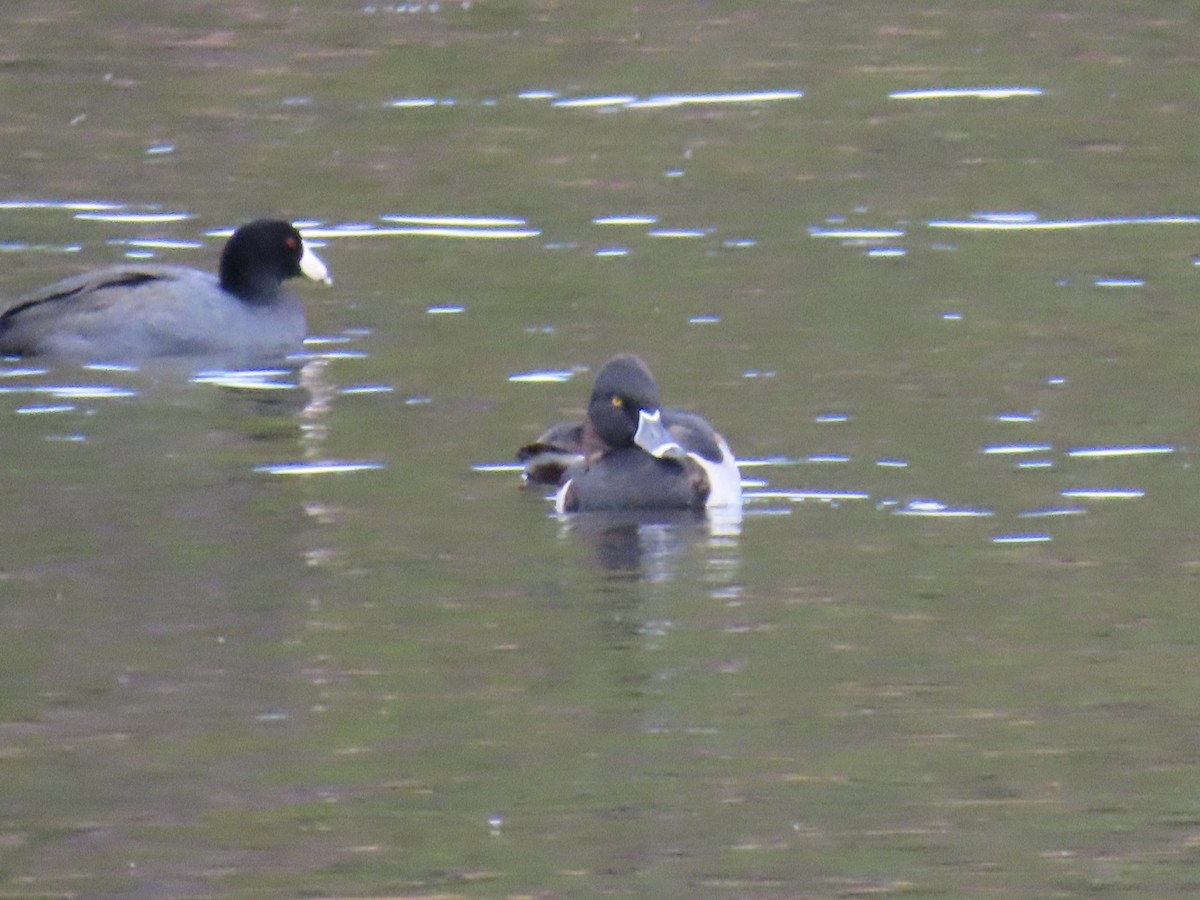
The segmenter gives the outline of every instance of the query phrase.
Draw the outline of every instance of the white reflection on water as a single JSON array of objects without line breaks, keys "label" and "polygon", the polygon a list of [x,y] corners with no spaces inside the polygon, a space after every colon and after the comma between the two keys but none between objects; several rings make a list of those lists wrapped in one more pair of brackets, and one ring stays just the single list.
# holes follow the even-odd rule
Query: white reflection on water
[{"label": "white reflection on water", "polygon": [[781,456],[774,456],[761,459],[746,459],[738,458],[737,463],[739,469],[765,467],[790,466],[799,465],[800,461],[796,458]]},{"label": "white reflection on water", "polygon": [[1120,489],[1091,488],[1087,489],[1070,489],[1061,491],[1061,496],[1070,499],[1137,499],[1145,497],[1145,491],[1140,489]]},{"label": "white reflection on water", "polygon": [[1143,456],[1157,456],[1173,454],[1177,449],[1169,444],[1159,446],[1122,446],[1082,448],[1067,450],[1067,456],[1081,458],[1105,458]]},{"label": "white reflection on water", "polygon": [[986,455],[1012,455],[1053,452],[1053,445],[1042,443],[1030,443],[1028,444],[1011,444],[987,446],[981,451]]},{"label": "white reflection on water", "polygon": [[494,240],[526,239],[540,235],[541,229],[528,228],[468,227],[428,225],[414,225],[397,227],[375,227],[365,226],[322,228],[301,228],[304,238],[317,238],[322,239],[360,237],[395,237],[418,236]]},{"label": "white reflection on water", "polygon": [[[490,228],[497,227],[519,227],[528,225],[527,219],[516,217],[476,216],[420,216],[396,214],[386,214],[378,217],[383,221],[407,225],[422,225],[448,227]],[[371,226],[365,225],[359,227],[370,228]]]},{"label": "white reflection on water", "polygon": [[607,95],[554,99],[551,105],[560,108],[615,108],[638,109],[670,108],[691,105],[762,103],[798,99],[804,96],[804,92],[797,90],[770,90],[768,91],[716,93],[673,94],[655,95],[644,98],[628,95]]},{"label": "white reflection on water", "polygon": [[342,335],[335,336],[309,336],[303,339],[303,345],[307,347],[325,346],[332,345],[343,345],[353,342],[353,337]]},{"label": "white reflection on water", "polygon": [[852,501],[863,501],[871,499],[868,492],[842,490],[757,490],[744,493],[743,498],[748,501],[771,500],[785,500],[791,502],[802,502],[812,500],[827,502]]},{"label": "white reflection on water", "polygon": [[651,215],[612,215],[592,218],[593,224],[602,225],[652,225],[657,223],[659,217]]},{"label": "white reflection on water", "polygon": [[385,470],[386,466],[383,462],[369,461],[313,461],[311,462],[265,464],[254,467],[253,471],[276,475],[302,475],[306,476],[349,473],[367,471]]},{"label": "white reflection on water", "polygon": [[297,389],[299,385],[293,380],[283,381],[277,380],[294,374],[290,369],[260,369],[258,370],[214,370],[198,372],[189,380],[193,383],[211,385],[238,390],[247,390],[264,391]]},{"label": "white reflection on water", "polygon": [[38,252],[72,254],[82,252],[82,245],[75,244],[65,245],[41,244],[32,244],[16,241],[5,241],[0,243],[0,252],[13,253]]},{"label": "white reflection on water", "polygon": [[47,374],[49,370],[44,368],[24,367],[12,367],[14,368],[0,369],[0,378],[9,378],[38,376]]},{"label": "white reflection on water", "polygon": [[1037,221],[1038,213],[1030,211],[978,211],[971,214],[971,218],[975,219],[998,222],[1028,222]]},{"label": "white reflection on water", "polygon": [[933,220],[926,223],[929,228],[983,231],[1028,231],[1063,230],[1132,225],[1200,224],[1200,216],[1192,215],[1092,218],[1049,220],[1043,220],[1022,216],[1014,220],[993,216],[959,220]]},{"label": "white reflection on water", "polygon": [[889,99],[908,100],[953,99],[964,98],[987,99],[1007,99],[1015,97],[1029,97],[1042,96],[1045,92],[1042,88],[1030,87],[986,87],[982,88],[942,88],[896,91],[889,93]]},{"label": "white reflection on water", "polygon": [[79,212],[73,217],[79,220],[116,223],[154,224],[183,221],[193,218],[193,214],[184,212],[159,213],[86,212]]},{"label": "white reflection on water", "polygon": [[[319,222],[299,221],[293,222],[306,239],[338,239],[368,237],[394,237],[423,236],[488,240],[523,239],[541,235],[541,229],[528,227],[525,219],[513,217],[469,216],[411,216],[391,214],[380,216],[381,220],[394,224],[386,227],[367,223],[345,223],[330,227]],[[229,237],[234,229],[226,227],[205,232],[208,237]]]},{"label": "white reflection on water", "polygon": [[630,95],[604,95],[598,96],[554,100],[552,106],[566,108],[620,107],[636,101],[637,97]]},{"label": "white reflection on water", "polygon": [[139,392],[130,388],[102,385],[0,385],[0,394],[46,394],[55,398],[68,399],[106,399],[135,397]]},{"label": "white reflection on water", "polygon": [[126,246],[131,248],[152,250],[165,249],[197,249],[205,246],[202,242],[189,240],[141,239],[118,239],[110,239],[107,244],[117,246]]},{"label": "white reflection on water", "polygon": [[655,95],[643,100],[636,100],[627,104],[628,108],[640,109],[674,107],[690,105],[760,103],[799,99],[804,96],[804,92],[797,90],[778,90],[772,91]]},{"label": "white reflection on water", "polygon": [[977,518],[990,517],[994,515],[994,511],[989,509],[980,509],[965,507],[954,507],[940,501],[921,499],[914,499],[894,511],[894,515],[921,517],[946,518]]},{"label": "white reflection on water", "polygon": [[1018,518],[1041,518],[1064,517],[1084,515],[1088,512],[1084,507],[1055,507],[1033,510],[1023,511],[1018,514]]},{"label": "white reflection on water", "polygon": [[437,106],[440,101],[435,98],[398,98],[389,101],[387,105],[394,108],[424,108]]},{"label": "white reflection on water", "polygon": [[42,200],[9,200],[0,202],[0,210],[23,210],[58,209],[85,212],[92,211],[118,210],[125,208],[125,204],[102,201],[64,201]]},{"label": "white reflection on water", "polygon": [[703,237],[711,233],[711,229],[652,229],[647,232],[648,236],[659,238],[698,238]]},{"label": "white reflection on water", "polygon": [[1040,533],[1038,534],[1021,534],[999,535],[993,537],[992,542],[996,544],[1019,544],[1042,543],[1050,542],[1052,539],[1051,535]]},{"label": "white reflection on water", "polygon": [[19,415],[34,415],[60,413],[75,411],[77,407],[73,404],[49,404],[45,405],[34,405],[19,407],[14,412]]},{"label": "white reflection on water", "polygon": [[840,239],[845,240],[873,240],[892,239],[902,237],[907,233],[903,229],[872,228],[826,228],[811,226],[808,230],[810,236],[816,238]]},{"label": "white reflection on water", "polygon": [[576,374],[574,370],[543,370],[531,372],[511,374],[507,380],[512,383],[560,383],[568,381]]},{"label": "white reflection on water", "polygon": [[286,357],[287,361],[302,362],[328,360],[356,360],[369,358],[369,354],[365,351],[349,350],[327,350],[312,352],[303,352],[291,354]]}]

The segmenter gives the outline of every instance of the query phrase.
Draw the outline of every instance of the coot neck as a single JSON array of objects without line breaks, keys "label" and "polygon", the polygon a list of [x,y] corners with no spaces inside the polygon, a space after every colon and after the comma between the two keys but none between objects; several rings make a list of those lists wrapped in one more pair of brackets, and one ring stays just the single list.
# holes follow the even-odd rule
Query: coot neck
[{"label": "coot neck", "polygon": [[277,275],[261,270],[248,270],[229,264],[223,257],[220,270],[220,284],[223,289],[248,303],[257,304],[270,304],[276,300],[280,291],[280,280]]}]

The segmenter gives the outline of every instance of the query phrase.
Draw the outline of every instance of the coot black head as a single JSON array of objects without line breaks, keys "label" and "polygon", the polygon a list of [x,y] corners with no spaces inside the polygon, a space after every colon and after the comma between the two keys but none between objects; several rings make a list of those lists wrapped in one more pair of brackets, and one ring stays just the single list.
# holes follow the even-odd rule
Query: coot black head
[{"label": "coot black head", "polygon": [[251,222],[238,228],[226,243],[220,258],[219,273],[221,288],[250,302],[268,302],[276,296],[283,281],[300,275],[329,284],[333,283],[327,268],[305,244],[298,230],[288,222],[264,219]]}]

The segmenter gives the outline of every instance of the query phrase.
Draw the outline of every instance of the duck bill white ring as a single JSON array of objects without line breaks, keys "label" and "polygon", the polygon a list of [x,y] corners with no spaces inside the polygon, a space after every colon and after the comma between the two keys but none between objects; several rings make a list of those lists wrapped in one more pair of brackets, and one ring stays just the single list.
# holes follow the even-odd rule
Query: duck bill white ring
[{"label": "duck bill white ring", "polygon": [[635,444],[656,458],[681,460],[687,457],[687,452],[670,434],[661,422],[661,410],[650,412],[641,409],[639,413],[639,423],[634,438]]},{"label": "duck bill white ring", "polygon": [[305,243],[299,263],[299,267],[302,274],[311,280],[321,282],[327,285],[332,285],[333,281],[328,267]]}]

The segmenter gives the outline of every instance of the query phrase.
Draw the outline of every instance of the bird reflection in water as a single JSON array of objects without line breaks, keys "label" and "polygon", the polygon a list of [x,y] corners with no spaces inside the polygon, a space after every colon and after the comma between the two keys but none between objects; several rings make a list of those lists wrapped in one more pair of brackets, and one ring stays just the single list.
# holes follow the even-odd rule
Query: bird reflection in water
[{"label": "bird reflection in water", "polygon": [[731,547],[735,556],[740,527],[740,515],[725,522],[711,514],[689,510],[659,511],[621,511],[560,515],[560,536],[584,541],[591,546],[595,562],[611,581],[658,583],[673,580],[682,564],[693,548],[721,548],[726,556]]}]

